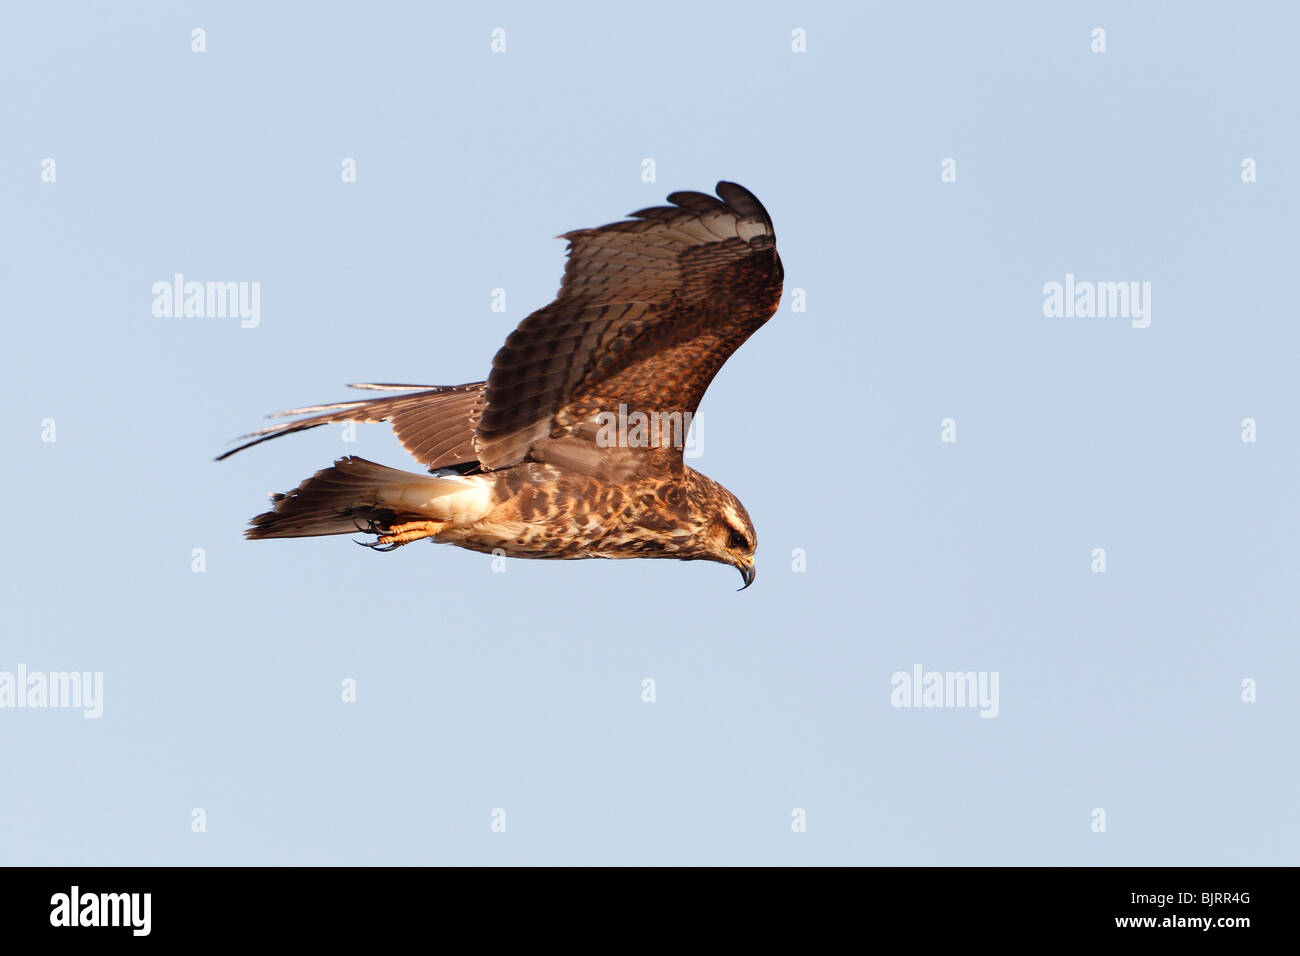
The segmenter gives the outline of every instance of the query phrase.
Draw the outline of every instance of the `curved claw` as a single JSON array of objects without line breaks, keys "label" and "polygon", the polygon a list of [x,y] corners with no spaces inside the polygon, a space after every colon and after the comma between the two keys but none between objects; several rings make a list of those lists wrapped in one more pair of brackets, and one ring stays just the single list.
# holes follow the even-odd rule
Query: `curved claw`
[{"label": "curved claw", "polygon": [[395,544],[390,544],[386,546],[382,546],[377,542],[354,541],[355,544],[369,549],[375,551],[387,553],[397,549],[401,545]]},{"label": "curved claw", "polygon": [[361,526],[359,516],[353,515],[354,526],[359,533],[379,535],[383,535],[387,533],[387,528],[382,528],[378,526],[374,518],[366,518],[365,528]]}]

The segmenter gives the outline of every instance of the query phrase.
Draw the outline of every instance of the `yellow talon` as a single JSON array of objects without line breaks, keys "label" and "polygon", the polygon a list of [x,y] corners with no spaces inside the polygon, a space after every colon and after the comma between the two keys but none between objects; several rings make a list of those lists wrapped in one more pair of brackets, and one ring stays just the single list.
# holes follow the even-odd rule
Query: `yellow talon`
[{"label": "yellow talon", "polygon": [[427,537],[435,537],[446,526],[447,522],[435,521],[417,521],[403,523],[390,527],[387,534],[378,538],[376,544],[399,546]]}]

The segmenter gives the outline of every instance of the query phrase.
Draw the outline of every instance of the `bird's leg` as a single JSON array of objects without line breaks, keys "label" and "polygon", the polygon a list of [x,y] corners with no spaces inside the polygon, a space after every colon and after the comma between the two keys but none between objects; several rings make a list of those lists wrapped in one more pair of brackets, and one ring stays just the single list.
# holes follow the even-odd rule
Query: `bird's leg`
[{"label": "bird's leg", "polygon": [[436,536],[449,523],[444,521],[423,520],[403,523],[390,526],[386,529],[384,534],[374,543],[378,545],[387,545],[393,547],[398,547],[423,538]]}]

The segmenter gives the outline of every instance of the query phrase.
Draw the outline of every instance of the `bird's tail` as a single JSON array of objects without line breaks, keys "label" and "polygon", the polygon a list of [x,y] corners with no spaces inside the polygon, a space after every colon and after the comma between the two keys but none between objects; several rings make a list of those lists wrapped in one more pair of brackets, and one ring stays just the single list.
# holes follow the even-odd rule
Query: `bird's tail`
[{"label": "bird's tail", "polygon": [[473,521],[491,508],[491,488],[488,479],[445,475],[427,475],[405,472],[352,456],[338,459],[333,466],[319,471],[289,493],[272,495],[273,509],[255,517],[244,535],[251,539],[301,537],[373,531],[406,521],[432,520],[459,523]]}]

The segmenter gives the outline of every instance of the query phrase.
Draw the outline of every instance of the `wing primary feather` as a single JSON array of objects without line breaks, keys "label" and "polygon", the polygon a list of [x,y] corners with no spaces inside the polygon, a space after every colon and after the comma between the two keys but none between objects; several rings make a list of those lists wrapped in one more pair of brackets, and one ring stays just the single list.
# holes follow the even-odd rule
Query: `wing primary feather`
[{"label": "wing primary feather", "polygon": [[426,391],[439,389],[440,386],[404,384],[372,383],[351,383],[346,386],[355,389],[381,391]]}]

